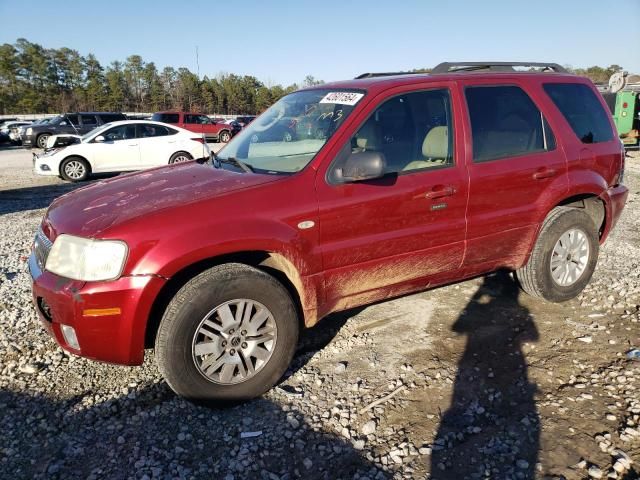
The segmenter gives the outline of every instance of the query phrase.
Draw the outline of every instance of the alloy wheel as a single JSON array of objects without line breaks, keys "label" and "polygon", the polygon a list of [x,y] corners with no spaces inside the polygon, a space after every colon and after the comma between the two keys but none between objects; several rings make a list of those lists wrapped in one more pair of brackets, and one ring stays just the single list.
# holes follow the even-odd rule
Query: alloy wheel
[{"label": "alloy wheel", "polygon": [[258,302],[248,299],[234,299],[217,306],[202,319],[195,332],[192,343],[192,357],[199,373],[208,380],[217,384],[230,385],[245,382],[257,374],[269,361],[274,351],[277,340],[277,326],[272,314],[265,306]]}]

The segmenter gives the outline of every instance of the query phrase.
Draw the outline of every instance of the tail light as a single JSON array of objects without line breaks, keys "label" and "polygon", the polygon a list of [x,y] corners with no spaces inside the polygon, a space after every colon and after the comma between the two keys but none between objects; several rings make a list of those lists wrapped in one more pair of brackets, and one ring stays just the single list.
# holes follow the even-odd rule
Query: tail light
[{"label": "tail light", "polygon": [[200,137],[195,137],[197,138],[191,138],[191,140],[196,141],[202,144],[206,143],[205,142],[204,138]]}]

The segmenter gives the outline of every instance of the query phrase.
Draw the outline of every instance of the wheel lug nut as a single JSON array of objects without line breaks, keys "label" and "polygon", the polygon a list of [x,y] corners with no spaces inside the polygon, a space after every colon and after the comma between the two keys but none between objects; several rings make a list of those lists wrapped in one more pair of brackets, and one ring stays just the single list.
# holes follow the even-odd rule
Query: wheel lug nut
[{"label": "wheel lug nut", "polygon": [[231,354],[229,355],[235,355],[236,351],[235,349],[231,349],[229,353]]},{"label": "wheel lug nut", "polygon": [[226,341],[222,341],[222,347],[226,347],[227,343]]},{"label": "wheel lug nut", "polygon": [[246,330],[242,330],[241,333],[242,336],[244,336],[248,333],[247,332]]},{"label": "wheel lug nut", "polygon": [[245,342],[244,341],[241,345],[241,346],[243,349],[247,348],[248,344]]},{"label": "wheel lug nut", "polygon": [[235,330],[233,329],[232,328],[229,332],[229,334],[233,334]]}]

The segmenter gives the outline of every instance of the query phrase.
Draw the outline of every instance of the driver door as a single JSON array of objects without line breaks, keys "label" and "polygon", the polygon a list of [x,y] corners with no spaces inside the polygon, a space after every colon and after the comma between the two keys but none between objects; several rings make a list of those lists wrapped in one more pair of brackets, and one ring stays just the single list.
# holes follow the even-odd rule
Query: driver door
[{"label": "driver door", "polygon": [[140,169],[140,158],[139,141],[136,134],[136,124],[130,124],[114,127],[101,134],[104,138],[104,142],[97,142],[93,139],[91,145],[92,168],[94,172],[114,172]]},{"label": "driver door", "polygon": [[381,101],[365,122],[361,123],[346,146],[347,154],[368,150],[382,153],[387,165],[386,174],[379,179],[348,183],[332,182],[332,169],[340,168],[340,154],[325,176],[318,174],[317,187],[319,201],[320,241],[325,279],[325,296],[329,311],[343,309],[426,287],[433,278],[449,274],[459,268],[463,259],[466,220],[465,211],[467,204],[467,174],[463,159],[463,139],[458,131],[454,139],[453,113],[450,90],[444,86],[434,89],[430,83],[428,90],[405,93],[397,90]]}]

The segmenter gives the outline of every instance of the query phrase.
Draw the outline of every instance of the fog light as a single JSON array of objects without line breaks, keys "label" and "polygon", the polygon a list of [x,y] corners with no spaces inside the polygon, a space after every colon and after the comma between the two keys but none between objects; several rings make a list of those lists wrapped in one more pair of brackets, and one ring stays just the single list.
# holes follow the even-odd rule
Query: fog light
[{"label": "fog light", "polygon": [[49,166],[45,164],[41,164],[40,167],[41,170],[44,171],[50,171],[50,167]]},{"label": "fog light", "polygon": [[80,348],[76,333],[73,327],[61,324],[61,328],[64,339],[68,346],[76,350],[80,350]]}]

